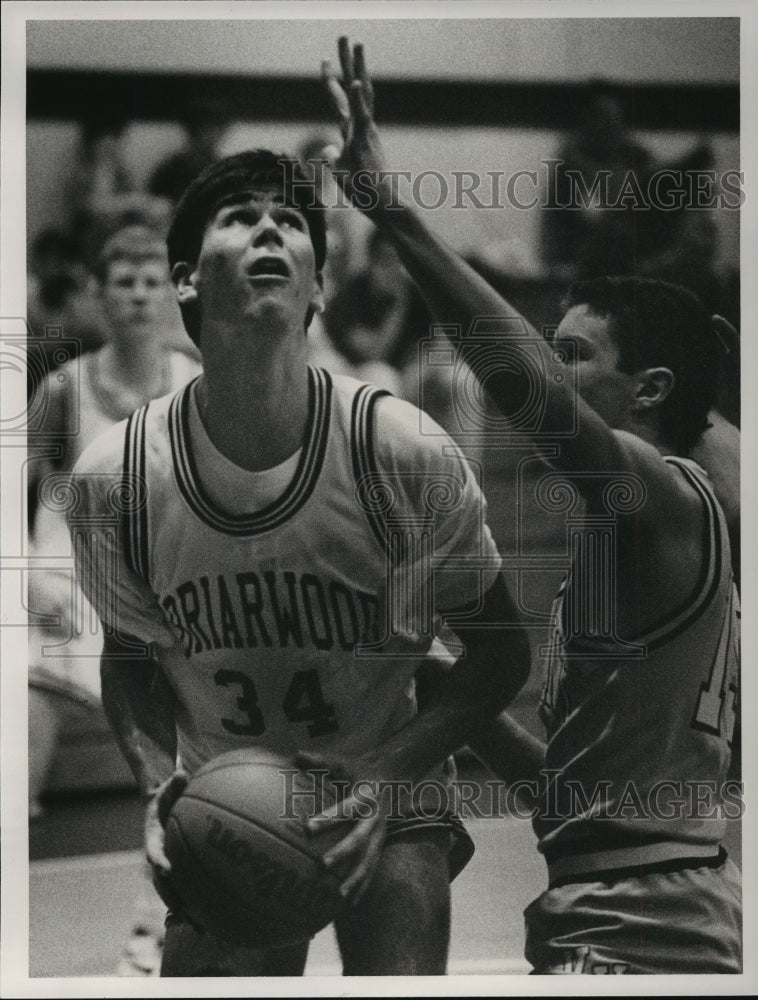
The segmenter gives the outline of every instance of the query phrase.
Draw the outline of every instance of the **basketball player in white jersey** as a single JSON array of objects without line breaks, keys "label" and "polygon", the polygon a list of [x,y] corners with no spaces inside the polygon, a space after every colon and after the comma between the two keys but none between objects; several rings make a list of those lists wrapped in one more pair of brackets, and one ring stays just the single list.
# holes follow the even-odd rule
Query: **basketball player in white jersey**
[{"label": "basketball player in white jersey", "polygon": [[[160,872],[167,869],[159,821],[183,782],[176,757],[188,773],[226,750],[258,744],[324,763],[337,778],[416,781],[428,775],[446,781],[448,755],[513,698],[527,676],[529,652],[523,629],[491,627],[518,620],[499,571],[500,560],[485,521],[485,504],[471,469],[451,442],[420,435],[418,410],[368,385],[307,366],[306,329],[320,307],[325,241],[321,210],[299,186],[296,191],[276,154],[255,150],[222,160],[194,181],[179,204],[168,238],[169,258],[185,325],[202,353],[204,374],[172,397],[149,405],[99,438],[82,456],[72,478],[82,500],[70,523],[79,558],[78,577],[108,630],[102,665],[103,702],[147,803],[147,853]],[[449,936],[450,880],[471,853],[464,830],[448,808],[430,818],[409,807],[390,820],[384,798],[374,816],[357,820],[328,857],[351,904],[335,923],[345,974],[444,974]],[[177,908],[168,920],[162,976],[301,974],[308,945],[264,953],[231,947],[194,927]],[[416,712],[413,675],[435,643],[434,622],[457,612],[449,623],[466,647],[434,703]],[[411,572],[424,583],[408,596],[421,602],[419,613],[403,620],[388,615],[389,599],[402,605],[397,588]]]},{"label": "basketball player in white jersey", "polygon": [[722,345],[695,295],[663,282],[607,277],[577,285],[567,294],[565,315],[551,343],[541,338],[510,306],[429,229],[416,210],[396,203],[373,120],[371,88],[360,45],[351,53],[344,38],[340,42],[343,83],[326,63],[323,76],[342,124],[345,143],[335,162],[348,189],[360,170],[362,195],[373,184],[370,218],[391,237],[440,322],[459,325],[464,332],[459,350],[467,357],[466,333],[480,317],[496,317],[489,325],[499,349],[507,349],[509,364],[491,366],[486,388],[505,414],[514,413],[526,390],[538,390],[543,410],[539,430],[555,473],[543,480],[543,504],[585,514],[571,532],[571,567],[554,605],[555,627],[540,710],[548,734],[545,746],[503,714],[478,734],[472,745],[506,781],[527,780],[524,791],[535,807],[534,824],[548,868],[549,888],[527,909],[527,957],[537,973],[733,973],[741,971],[740,874],[721,846],[727,817],[741,814],[735,791],[726,785],[738,685],[739,611],[724,515],[707,473],[688,456],[706,428],[715,392]]}]

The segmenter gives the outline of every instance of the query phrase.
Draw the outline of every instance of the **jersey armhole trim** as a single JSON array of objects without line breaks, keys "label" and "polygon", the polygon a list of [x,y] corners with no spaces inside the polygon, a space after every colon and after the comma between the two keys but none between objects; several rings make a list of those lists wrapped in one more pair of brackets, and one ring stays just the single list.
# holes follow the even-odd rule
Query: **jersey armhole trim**
[{"label": "jersey armhole trim", "polygon": [[146,488],[146,456],[145,425],[149,404],[131,415],[127,421],[124,451],[122,488],[124,497],[127,501],[122,522],[123,528],[123,545],[127,567],[149,584],[149,557],[147,495]]},{"label": "jersey armhole trim", "polygon": [[378,507],[372,504],[370,492],[364,489],[363,485],[369,477],[375,478],[379,472],[376,457],[374,440],[375,416],[376,405],[380,398],[391,395],[388,391],[362,384],[354,396],[351,413],[351,453],[357,498],[366,515],[371,531],[382,551],[387,551],[387,536],[385,524]]},{"label": "jersey armhole trim", "polygon": [[652,650],[675,638],[692,625],[709,606],[718,590],[723,570],[723,533],[716,501],[711,491],[701,480],[688,463],[679,461],[671,456],[665,460],[680,470],[701,499],[704,519],[703,531],[704,545],[703,561],[692,596],[685,605],[657,625],[649,629],[639,641],[645,644],[648,650]]}]

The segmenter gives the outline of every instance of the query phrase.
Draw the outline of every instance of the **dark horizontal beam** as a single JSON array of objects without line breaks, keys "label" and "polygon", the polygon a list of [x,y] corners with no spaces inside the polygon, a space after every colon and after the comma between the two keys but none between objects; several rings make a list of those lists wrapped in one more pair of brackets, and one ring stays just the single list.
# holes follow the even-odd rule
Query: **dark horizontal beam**
[{"label": "dark horizontal beam", "polygon": [[[51,70],[32,69],[27,73],[27,114],[30,119],[78,120],[96,127],[131,120],[173,120],[183,117],[197,101],[212,102],[237,120],[325,120],[330,111],[319,81],[310,78],[233,76]],[[375,83],[378,121],[402,124],[493,126],[562,129],[576,124],[588,89],[581,83],[386,80]],[[739,85],[644,84],[611,86],[621,101],[631,122],[639,129],[676,130],[739,131]]]}]

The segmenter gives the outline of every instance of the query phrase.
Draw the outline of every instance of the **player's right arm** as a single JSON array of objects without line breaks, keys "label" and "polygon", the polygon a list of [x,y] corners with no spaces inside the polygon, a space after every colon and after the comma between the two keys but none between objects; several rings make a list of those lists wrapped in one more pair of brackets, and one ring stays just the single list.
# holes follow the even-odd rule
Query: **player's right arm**
[{"label": "player's right arm", "polygon": [[[463,333],[460,345],[461,357],[467,359],[467,332],[485,317],[497,321],[491,328],[510,351],[514,362],[488,371],[487,392],[503,413],[513,413],[526,391],[533,392],[533,373],[541,369],[544,381],[539,387],[543,406],[539,431],[547,438],[561,434],[561,447],[551,462],[569,477],[574,476],[578,489],[586,495],[594,488],[586,473],[611,473],[636,472],[646,483],[653,503],[646,505],[644,516],[657,523],[662,512],[676,505],[683,495],[679,484],[658,453],[633,435],[618,435],[576,392],[569,377],[556,381],[545,374],[554,370],[554,347],[450,246],[429,228],[421,212],[402,202],[390,176],[373,116],[373,96],[361,45],[352,53],[345,37],[338,41],[343,80],[341,84],[329,62],[323,64],[322,75],[334,108],[342,123],[343,148],[330,156],[337,177],[353,201],[392,242],[438,322],[459,328]],[[576,434],[566,437],[566,429],[576,427]]]},{"label": "player's right arm", "polygon": [[141,795],[145,801],[174,773],[177,751],[173,696],[157,661],[134,658],[134,649],[139,646],[139,639],[126,636],[121,638],[113,634],[105,637],[100,667],[103,707],[118,744],[134,775]]},{"label": "player's right arm", "polygon": [[124,423],[111,428],[84,451],[71,476],[71,492],[75,501],[68,516],[78,582],[102,622],[105,639],[101,661],[102,703],[117,742],[134,775],[146,807],[146,847],[149,860],[163,870],[169,867],[163,851],[162,819],[183,785],[183,776],[177,777],[177,748],[173,693],[159,664],[155,651],[174,640],[151,587],[127,565],[119,516],[124,503],[139,502],[139,484],[123,484]]},{"label": "player's right arm", "polygon": [[163,872],[171,868],[164,852],[164,826],[169,810],[186,784],[186,776],[176,769],[177,741],[174,717],[174,696],[157,661],[134,658],[134,650],[140,640],[127,636],[119,637],[113,634],[105,638],[101,662],[101,690],[103,707],[117,743],[135,778],[145,809],[145,847],[148,860]]}]

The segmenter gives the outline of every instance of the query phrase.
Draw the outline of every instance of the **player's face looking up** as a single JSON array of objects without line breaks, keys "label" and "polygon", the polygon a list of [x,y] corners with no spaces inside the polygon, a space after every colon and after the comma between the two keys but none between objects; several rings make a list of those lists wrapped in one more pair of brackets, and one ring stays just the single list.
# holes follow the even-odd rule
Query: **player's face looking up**
[{"label": "player's face looking up", "polygon": [[102,304],[112,333],[117,336],[157,335],[165,319],[170,293],[170,280],[164,260],[153,260],[131,261],[126,258],[110,262],[101,290]]},{"label": "player's face looking up", "polygon": [[321,275],[316,270],[315,254],[305,216],[299,209],[285,202],[281,194],[270,191],[245,191],[225,197],[212,213],[205,228],[197,262],[190,267],[188,280],[200,304],[202,313],[229,327],[259,322],[302,329],[306,314],[323,308]]},{"label": "player's face looking up", "polygon": [[614,429],[633,429],[632,418],[636,395],[637,377],[619,370],[620,349],[611,331],[611,320],[592,311],[588,305],[580,304],[569,309],[557,329],[552,343],[558,349],[564,341],[566,359],[576,368],[578,390],[583,399]]}]

